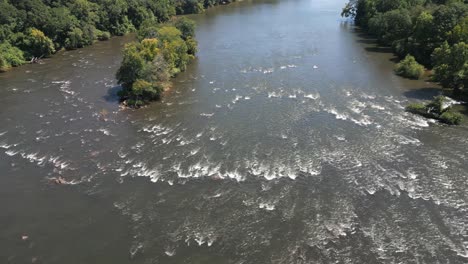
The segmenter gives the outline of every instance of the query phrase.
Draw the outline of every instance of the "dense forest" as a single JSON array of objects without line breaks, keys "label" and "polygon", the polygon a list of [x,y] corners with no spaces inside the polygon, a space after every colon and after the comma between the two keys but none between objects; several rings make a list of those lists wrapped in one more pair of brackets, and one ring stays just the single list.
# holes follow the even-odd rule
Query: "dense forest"
[{"label": "dense forest", "polygon": [[419,78],[424,70],[420,63],[433,72],[432,78],[445,87],[452,89],[454,96],[468,96],[468,0],[350,0],[343,10],[342,15],[353,18],[358,26],[368,33],[375,36],[381,45],[390,46],[397,55],[404,59],[396,67],[397,74],[411,78]]},{"label": "dense forest", "polygon": [[34,58],[48,57],[57,51],[63,49],[74,49],[89,45],[98,40],[105,40],[114,35],[122,35],[137,30],[143,25],[162,23],[168,22],[174,16],[179,14],[198,13],[211,6],[230,2],[233,0],[0,0],[0,71],[4,71],[12,67],[20,65]]}]

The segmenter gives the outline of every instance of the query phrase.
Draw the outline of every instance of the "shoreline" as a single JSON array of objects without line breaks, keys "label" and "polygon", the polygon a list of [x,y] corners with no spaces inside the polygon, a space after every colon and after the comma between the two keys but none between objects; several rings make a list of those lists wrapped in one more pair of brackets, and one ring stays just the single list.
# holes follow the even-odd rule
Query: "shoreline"
[{"label": "shoreline", "polygon": [[[134,30],[121,35],[111,35],[107,38],[103,39],[97,38],[93,40],[92,44],[86,45],[79,47],[68,49],[64,47],[48,56],[35,57],[33,56],[31,60],[24,59],[21,64],[4,68],[0,68],[0,76],[7,72],[10,72],[17,68],[27,65],[42,64],[42,61],[52,59],[58,54],[69,51],[80,50],[84,48],[94,46],[96,43],[108,41],[116,37],[126,37],[129,35],[134,34],[138,32],[139,28],[134,28]],[[218,6],[222,7],[238,1],[239,0],[234,0],[230,1],[224,1],[202,9],[200,12],[196,13],[177,14],[168,18],[167,22],[159,22],[155,24],[161,25],[169,22],[179,17],[184,17],[184,16],[200,14],[207,10]],[[5,42],[8,43],[8,41]]]}]

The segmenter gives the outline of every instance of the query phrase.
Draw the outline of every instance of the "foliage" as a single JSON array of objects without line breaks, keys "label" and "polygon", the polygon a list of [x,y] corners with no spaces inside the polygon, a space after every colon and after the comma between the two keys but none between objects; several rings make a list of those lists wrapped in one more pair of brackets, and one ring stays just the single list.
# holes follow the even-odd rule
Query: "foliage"
[{"label": "foliage", "polygon": [[0,72],[5,71],[12,67],[15,67],[21,65],[25,63],[23,52],[19,49],[13,46],[10,43],[6,42],[0,44]]},{"label": "foliage", "polygon": [[[380,44],[392,47],[395,53],[403,58],[410,54],[418,61],[430,69],[434,67],[434,79],[446,87],[453,88],[455,93],[459,93],[467,86],[468,58],[467,44],[468,40],[468,1],[464,0],[350,0],[343,9],[342,16],[351,18],[363,29],[377,38]],[[411,74],[407,74],[401,64],[396,67],[401,69],[400,74],[414,78],[420,71],[421,67],[409,67]]]},{"label": "foliage", "polygon": [[406,111],[423,116],[430,118],[433,117],[432,115],[428,113],[427,109],[425,104],[419,103],[413,103],[406,106]]},{"label": "foliage", "polygon": [[459,92],[468,86],[468,44],[462,42],[449,46],[446,41],[441,47],[435,49],[432,57],[434,65],[434,79],[443,85],[455,88],[455,92]]},{"label": "foliage", "polygon": [[[74,49],[90,45],[97,40],[107,40],[113,35],[122,35],[143,28],[147,31],[144,38],[155,38],[157,30],[157,23],[166,23],[170,21],[181,32],[181,36],[190,55],[196,54],[196,42],[194,38],[194,24],[189,19],[171,20],[177,14],[201,13],[205,7],[231,2],[231,0],[0,0],[0,43],[9,43],[13,46],[23,51],[25,59],[29,59],[33,57],[46,57],[63,48]],[[176,49],[183,51],[185,45],[180,42],[170,44]],[[183,69],[183,60],[178,59],[178,68]],[[2,53],[2,64],[7,66],[6,59]],[[153,25],[152,29],[146,25]],[[192,41],[187,41],[190,37]]]},{"label": "foliage", "polygon": [[397,74],[401,76],[413,79],[418,79],[423,75],[424,71],[424,67],[417,62],[414,57],[408,54],[405,58],[397,64],[395,70],[396,74]]},{"label": "foliage", "polygon": [[444,123],[451,125],[459,125],[463,119],[463,115],[459,113],[453,111],[451,107],[447,103],[447,98],[443,96],[438,96],[428,103],[424,104],[420,103],[412,103],[406,107],[406,111],[423,116],[428,118],[432,118],[437,119]]},{"label": "foliage", "polygon": [[443,122],[450,125],[460,125],[463,120],[463,115],[459,113],[455,112],[454,112],[451,110],[447,111],[446,111],[440,115],[439,119]]},{"label": "foliage", "polygon": [[[182,32],[171,24],[159,25],[156,26],[146,21],[142,23],[139,33],[140,42],[127,44],[125,48],[122,63],[116,75],[118,83],[122,85],[122,89],[119,93],[120,98],[129,106],[137,108],[142,106],[153,100],[159,99],[170,78],[179,72],[185,70],[186,66],[196,50],[196,42],[192,38],[194,35],[193,31],[187,30],[187,38],[184,40]],[[194,25],[189,21],[184,21],[184,25]],[[182,25],[177,20],[172,22],[175,25]],[[189,44],[192,50],[187,49]]]},{"label": "foliage", "polygon": [[48,57],[55,52],[54,44],[51,39],[46,36],[43,32],[37,29],[33,28],[29,28],[25,33],[18,33],[12,36],[11,40],[14,45],[24,51],[25,57],[30,60],[33,57]]}]

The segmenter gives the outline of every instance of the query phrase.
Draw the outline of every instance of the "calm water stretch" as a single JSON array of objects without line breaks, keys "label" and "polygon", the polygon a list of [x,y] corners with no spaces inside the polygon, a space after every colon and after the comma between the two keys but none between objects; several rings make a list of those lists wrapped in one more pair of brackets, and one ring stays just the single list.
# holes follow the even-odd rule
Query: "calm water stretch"
[{"label": "calm water stretch", "polygon": [[[393,57],[387,50],[377,48],[349,22],[338,17],[345,0],[309,0],[287,1],[261,0],[241,2],[208,10],[205,14],[195,15],[200,51],[188,70],[174,79],[174,87],[158,102],[139,110],[120,110],[115,94],[118,89],[114,76],[121,60],[122,47],[132,36],[118,38],[76,51],[60,53],[40,65],[28,65],[0,75],[0,263],[6,263],[279,263],[468,263],[468,197],[467,126],[447,127],[405,112],[403,107],[409,102],[430,98],[437,92],[436,85],[422,81],[409,81],[393,75]],[[49,179],[60,175],[72,183],[65,185],[51,184]]]}]

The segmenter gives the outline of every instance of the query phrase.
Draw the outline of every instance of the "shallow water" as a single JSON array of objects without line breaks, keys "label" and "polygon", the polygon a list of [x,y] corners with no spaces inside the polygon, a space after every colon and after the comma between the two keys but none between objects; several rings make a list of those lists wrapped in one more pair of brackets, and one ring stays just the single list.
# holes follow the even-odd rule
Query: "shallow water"
[{"label": "shallow water", "polygon": [[[76,51],[61,53],[39,65],[28,65],[0,75],[0,208],[0,259],[2,263],[380,263],[464,263],[468,261],[467,204],[468,167],[466,162],[468,149],[467,126],[449,127],[404,112],[404,106],[409,102],[426,99],[437,93],[437,87],[431,83],[401,79],[393,74],[393,57],[387,50],[377,48],[348,21],[338,17],[345,0],[282,1],[262,0],[241,2],[208,10],[205,14],[190,16],[198,23],[199,57],[174,80],[174,88],[159,102],[137,111],[119,109],[115,94],[118,89],[114,75],[120,63],[122,46],[133,37],[116,38]],[[49,179],[61,175],[72,184],[60,186],[50,184]]]}]

